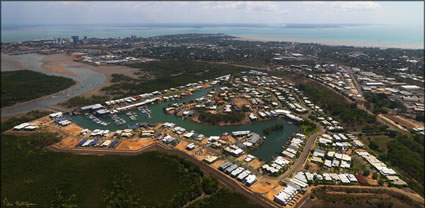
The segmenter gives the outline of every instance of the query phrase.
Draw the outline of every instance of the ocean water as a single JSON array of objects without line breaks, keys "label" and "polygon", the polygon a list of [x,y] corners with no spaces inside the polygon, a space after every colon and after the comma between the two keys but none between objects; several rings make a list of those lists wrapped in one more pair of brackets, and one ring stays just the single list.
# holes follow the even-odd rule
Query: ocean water
[{"label": "ocean water", "polygon": [[252,26],[234,25],[230,26],[222,25],[214,26],[208,25],[204,26],[200,25],[166,26],[119,26],[91,25],[89,26],[26,26],[2,27],[1,36],[1,42],[3,42],[49,39],[60,37],[69,37],[73,35],[92,37],[106,38],[127,37],[131,35],[135,35],[139,37],[149,37],[161,35],[192,33],[222,33],[235,36],[258,40],[290,41],[297,42],[310,42],[334,45],[339,45],[362,46],[405,48],[424,49],[424,27],[412,25],[330,25],[317,26],[312,25],[286,26]]}]

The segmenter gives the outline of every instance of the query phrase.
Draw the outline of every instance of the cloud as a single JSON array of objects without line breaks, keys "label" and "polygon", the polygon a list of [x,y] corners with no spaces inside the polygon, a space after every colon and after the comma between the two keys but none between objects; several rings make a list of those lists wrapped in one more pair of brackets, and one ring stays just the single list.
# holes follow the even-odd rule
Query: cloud
[{"label": "cloud", "polygon": [[288,10],[281,8],[278,3],[272,2],[202,2],[204,6],[202,7],[205,9],[225,9],[236,10],[240,10],[244,12],[273,12],[281,14],[287,14]]},{"label": "cloud", "polygon": [[338,10],[344,11],[353,10],[360,10],[358,11],[365,10],[372,10],[380,8],[380,5],[376,2],[368,2],[364,1],[366,2],[332,2],[331,5],[334,8]]},{"label": "cloud", "polygon": [[300,4],[309,5],[321,5],[326,4],[326,2],[316,1],[304,1],[299,3],[302,3]]}]

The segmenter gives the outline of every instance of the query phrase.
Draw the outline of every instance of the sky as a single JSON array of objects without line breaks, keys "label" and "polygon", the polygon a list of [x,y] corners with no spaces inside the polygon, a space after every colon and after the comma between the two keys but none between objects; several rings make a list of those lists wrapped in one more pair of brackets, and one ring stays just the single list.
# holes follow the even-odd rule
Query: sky
[{"label": "sky", "polygon": [[346,2],[329,1],[325,2],[310,2],[306,1],[292,2],[232,2],[228,1],[216,2],[186,2],[182,1],[172,2],[139,2],[135,1],[127,2],[83,2],[75,1],[53,2],[37,2],[33,1],[23,2],[7,2],[1,1],[1,24],[6,25],[28,25],[51,24],[162,24],[166,23],[203,24],[321,24],[411,24],[423,27],[424,21],[424,1],[408,2],[368,2],[364,1]]}]

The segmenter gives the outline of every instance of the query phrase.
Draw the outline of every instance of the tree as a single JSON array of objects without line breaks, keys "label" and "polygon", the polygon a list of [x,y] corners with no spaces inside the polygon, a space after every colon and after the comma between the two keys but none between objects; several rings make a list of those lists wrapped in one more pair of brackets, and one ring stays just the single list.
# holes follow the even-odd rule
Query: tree
[{"label": "tree", "polygon": [[211,194],[216,192],[218,189],[218,182],[216,178],[211,176],[206,176],[206,174],[203,178],[201,186],[202,186],[202,190],[207,194]]},{"label": "tree", "polygon": [[370,174],[370,171],[368,170],[364,170],[363,172],[363,176],[367,176],[366,177]]},{"label": "tree", "polygon": [[108,193],[104,193],[104,201],[107,208],[117,208],[146,207],[141,204],[141,197],[140,199],[141,194],[132,190],[133,186],[133,182],[127,174],[122,172],[122,173],[115,175],[112,181],[113,189]]},{"label": "tree", "polygon": [[375,141],[371,141],[369,145],[369,147],[373,150],[378,150],[378,146],[379,147],[377,143]]},{"label": "tree", "polygon": [[376,172],[374,172],[372,178],[376,180],[378,177],[378,173]]}]

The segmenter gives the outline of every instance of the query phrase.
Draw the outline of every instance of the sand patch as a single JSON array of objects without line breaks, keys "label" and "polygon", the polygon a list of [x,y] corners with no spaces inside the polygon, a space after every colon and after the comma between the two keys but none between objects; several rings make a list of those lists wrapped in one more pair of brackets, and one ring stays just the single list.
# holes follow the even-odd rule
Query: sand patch
[{"label": "sand patch", "polygon": [[[47,70],[68,75],[75,76],[80,76],[66,69],[66,67],[74,67],[78,68],[91,70],[103,74],[105,77],[105,81],[102,85],[81,95],[86,96],[105,94],[99,90],[103,88],[103,87],[110,86],[112,78],[112,74],[122,74],[134,78],[141,76],[145,76],[149,77],[149,73],[141,71],[140,69],[125,66],[113,65],[107,65],[95,66],[79,62],[74,61],[74,57],[63,54],[55,54],[51,55],[47,55],[43,57],[43,63],[42,67]],[[135,72],[140,72],[143,74],[136,75]]]},{"label": "sand patch", "polygon": [[65,131],[71,134],[72,135],[76,136],[80,134],[80,133],[83,129],[83,128],[73,123],[69,125],[62,128]]},{"label": "sand patch", "polygon": [[132,139],[124,140],[120,142],[120,143],[116,148],[116,149],[121,150],[137,150],[148,146],[154,143],[155,143],[155,141],[151,139],[134,138]]},{"label": "sand patch", "polygon": [[58,146],[66,148],[72,148],[76,146],[81,139],[72,137],[68,136],[70,137],[66,137],[56,144]]},{"label": "sand patch", "polygon": [[407,118],[403,116],[397,115],[387,115],[385,116],[400,124],[405,127],[409,129],[418,128],[424,127],[425,126],[421,123]]},{"label": "sand patch", "polygon": [[243,109],[241,108],[245,105],[249,105],[250,103],[247,99],[243,98],[235,98],[232,100],[237,107],[241,109]]}]

